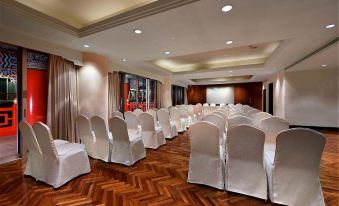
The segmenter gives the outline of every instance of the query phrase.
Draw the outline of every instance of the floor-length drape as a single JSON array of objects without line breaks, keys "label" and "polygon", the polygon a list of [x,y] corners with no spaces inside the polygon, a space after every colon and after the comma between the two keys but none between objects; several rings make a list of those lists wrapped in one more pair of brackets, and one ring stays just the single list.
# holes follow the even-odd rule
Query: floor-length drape
[{"label": "floor-length drape", "polygon": [[188,103],[187,92],[187,88],[184,88],[184,104],[187,105]]},{"label": "floor-length drape", "polygon": [[157,81],[156,90],[157,88],[156,92],[157,106],[158,110],[159,109],[163,107],[163,86],[161,82]]},{"label": "floor-length drape", "polygon": [[120,72],[116,71],[112,72],[114,73],[108,73],[108,86],[109,84],[108,93],[108,116],[109,118],[112,116],[112,112],[115,111],[120,110],[120,103],[121,77]]},{"label": "floor-length drape", "polygon": [[59,56],[50,55],[48,73],[48,103],[47,122],[51,130],[53,137],[55,138],[67,140],[71,142],[78,142],[75,132],[75,119],[78,113],[77,90],[77,66],[73,62],[66,60]]}]

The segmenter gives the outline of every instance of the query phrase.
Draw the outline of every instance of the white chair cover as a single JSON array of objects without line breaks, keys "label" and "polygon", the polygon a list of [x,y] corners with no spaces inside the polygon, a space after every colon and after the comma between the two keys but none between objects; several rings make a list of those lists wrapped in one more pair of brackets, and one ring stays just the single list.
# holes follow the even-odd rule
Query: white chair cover
[{"label": "white chair cover", "polygon": [[203,106],[209,106],[209,104],[208,103],[204,103]]},{"label": "white chair cover", "polygon": [[136,114],[132,112],[128,111],[124,113],[126,124],[127,122],[128,133],[131,135],[137,135],[141,134],[142,131],[141,130],[140,123]]},{"label": "white chair cover", "polygon": [[196,122],[197,118],[197,117],[194,111],[194,106],[192,105],[188,105],[187,108],[188,115],[191,120],[190,124],[191,124],[195,122]]},{"label": "white chair cover", "polygon": [[124,118],[123,114],[119,111],[116,111],[112,112],[112,117],[116,117],[116,116],[121,118],[124,119]]},{"label": "white chair cover", "polygon": [[263,162],[265,134],[260,130],[247,125],[243,125],[234,127],[227,131],[226,149],[227,153],[226,158],[225,181],[225,190],[243,194],[267,200],[267,180]]},{"label": "white chair cover", "polygon": [[157,115],[157,112],[154,110],[150,109],[146,111],[147,113],[151,114],[154,120],[154,124],[156,128],[159,127]]},{"label": "white chair cover", "polygon": [[86,116],[80,115],[76,118],[76,127],[77,137],[79,137],[81,141],[82,144],[85,144],[87,152],[90,157],[98,159],[99,155],[101,148],[96,145],[96,138],[94,132],[93,132],[91,124],[89,120]]},{"label": "white chair cover", "polygon": [[139,119],[141,124],[142,130],[142,137],[145,147],[148,148],[156,149],[162,145],[166,143],[166,141],[164,135],[164,134],[161,128],[159,128],[156,130],[154,123],[153,117],[151,114],[147,113],[143,113],[139,115]]},{"label": "white chair cover", "polygon": [[96,152],[97,153],[93,154],[93,158],[99,159],[106,162],[109,162],[111,157],[112,143],[112,138],[109,134],[106,125],[105,121],[100,117],[94,115],[91,119],[92,128],[96,138],[95,146],[94,147],[96,148]]},{"label": "white chair cover", "polygon": [[179,111],[182,121],[184,121],[185,127],[186,128],[187,128],[192,124],[192,120],[190,116],[188,114],[187,108],[182,106],[180,107],[179,107],[178,111]]},{"label": "white chair cover", "polygon": [[[42,177],[42,171],[41,167],[42,157],[42,153],[33,129],[31,125],[25,120],[24,120],[19,123],[19,127],[21,134],[28,149],[28,156],[25,168],[24,174],[27,175],[34,177],[37,180],[43,180]],[[58,147],[69,142],[64,140],[56,139],[54,142],[55,146]]]},{"label": "white chair cover", "polygon": [[183,132],[187,129],[186,128],[184,121],[181,117],[180,113],[179,113],[178,109],[177,109],[174,107],[170,109],[170,118],[172,122],[174,122],[175,125],[178,132]]},{"label": "white chair cover", "polygon": [[215,103],[211,103],[210,106],[216,106],[216,104]]},{"label": "white chair cover", "polygon": [[246,112],[246,113],[248,116],[252,116],[253,114],[261,112],[260,110],[256,109],[252,109]]},{"label": "white chair cover", "polygon": [[261,120],[266,119],[264,118],[272,117],[272,115],[268,113],[264,112],[257,112],[259,113],[252,114],[251,117],[253,122],[256,127],[260,127],[260,124]]},{"label": "white chair cover", "polygon": [[224,171],[225,161],[224,154],[220,151],[219,142],[219,131],[218,127],[211,123],[202,121],[191,125],[190,130],[190,137],[191,151],[190,155],[188,177],[187,181],[191,183],[195,183],[207,185],[220,189],[224,189]]},{"label": "white chair cover", "polygon": [[176,127],[174,123],[170,121],[169,112],[165,111],[167,110],[160,109],[159,111],[158,109],[158,114],[159,124],[161,127],[163,131],[164,135],[166,139],[170,139],[176,136],[178,136],[178,133]]},{"label": "white chair cover", "polygon": [[142,135],[134,136],[129,136],[126,122],[122,118],[118,117],[112,117],[109,121],[109,129],[112,134],[113,138],[113,148],[112,153],[111,162],[123,164],[128,166],[132,165],[139,160],[146,157],[146,151],[142,139]]},{"label": "white chair cover", "polygon": [[237,111],[239,112],[233,112],[229,114],[228,118],[233,118],[233,117],[241,115],[242,116],[248,117],[246,113],[245,112],[241,112]]},{"label": "white chair cover", "polygon": [[326,139],[322,134],[310,129],[297,128],[284,131],[278,134],[276,141],[275,156],[273,151],[265,152],[265,165],[268,177],[269,189],[269,196],[271,201],[275,203],[293,206],[325,206],[322,190],[319,178],[319,174],[320,162]]},{"label": "white chair cover", "polygon": [[140,109],[136,109],[132,112],[135,112],[133,113],[137,115],[135,116],[138,116],[144,112]]},{"label": "white chair cover", "polygon": [[74,178],[80,175],[90,172],[90,166],[89,161],[86,150],[84,145],[80,144],[72,143],[63,144],[56,147],[55,145],[48,126],[40,122],[33,124],[33,128],[37,138],[42,153],[41,170],[41,181],[45,182],[51,185],[55,188],[57,188],[63,185]]},{"label": "white chair cover", "polygon": [[240,115],[232,117],[228,121],[228,129],[232,128],[233,127],[241,125],[245,125],[254,126],[253,123],[253,122],[250,118]]},{"label": "white chair cover", "polygon": [[278,134],[279,133],[285,130],[289,129],[289,123],[285,120],[278,117],[272,117],[274,116],[266,118],[262,120],[261,119],[260,127],[265,133],[266,138],[265,139],[265,151],[271,150],[275,150],[276,142],[276,138]]}]

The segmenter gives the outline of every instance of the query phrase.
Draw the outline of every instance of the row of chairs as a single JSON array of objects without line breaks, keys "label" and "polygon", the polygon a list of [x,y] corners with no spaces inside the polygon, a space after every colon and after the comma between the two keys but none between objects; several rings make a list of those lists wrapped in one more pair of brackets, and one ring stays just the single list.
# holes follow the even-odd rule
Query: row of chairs
[{"label": "row of chairs", "polygon": [[[216,188],[252,196],[266,200],[268,196],[273,203],[292,205],[325,205],[319,179],[319,169],[321,156],[326,140],[323,135],[313,130],[301,128],[288,129],[288,124],[282,120],[254,109],[246,105],[231,105],[214,111],[211,116],[219,117],[212,120],[206,116],[199,122],[192,125],[190,129],[191,152],[189,166],[188,182],[208,185]],[[223,128],[221,121],[227,122]],[[276,122],[278,128],[272,128]],[[278,131],[280,126],[285,129]]]}]

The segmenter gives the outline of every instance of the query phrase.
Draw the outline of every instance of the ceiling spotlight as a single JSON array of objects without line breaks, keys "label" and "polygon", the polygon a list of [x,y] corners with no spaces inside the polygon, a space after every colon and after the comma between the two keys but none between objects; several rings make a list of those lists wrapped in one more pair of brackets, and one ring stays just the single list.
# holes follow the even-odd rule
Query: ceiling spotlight
[{"label": "ceiling spotlight", "polygon": [[167,55],[168,55],[172,52],[167,51],[163,52]]},{"label": "ceiling spotlight", "polygon": [[128,60],[124,58],[120,61],[126,62]]},{"label": "ceiling spotlight", "polygon": [[226,5],[222,7],[222,12],[226,13],[232,10],[233,6],[231,5]]},{"label": "ceiling spotlight", "polygon": [[320,65],[323,67],[324,67],[328,66],[325,64]]},{"label": "ceiling spotlight", "polygon": [[232,73],[234,71],[230,70],[232,71],[228,71]]},{"label": "ceiling spotlight", "polygon": [[89,48],[90,46],[86,44],[82,46],[85,46],[83,47]]},{"label": "ceiling spotlight", "polygon": [[333,24],[328,24],[330,25],[325,26],[325,28],[329,29],[332,28],[333,28],[337,25]]},{"label": "ceiling spotlight", "polygon": [[233,41],[231,40],[227,41],[226,44],[228,44],[228,45],[233,43]]},{"label": "ceiling spotlight", "polygon": [[135,29],[134,32],[136,34],[141,34],[143,32],[141,30],[137,29]]}]

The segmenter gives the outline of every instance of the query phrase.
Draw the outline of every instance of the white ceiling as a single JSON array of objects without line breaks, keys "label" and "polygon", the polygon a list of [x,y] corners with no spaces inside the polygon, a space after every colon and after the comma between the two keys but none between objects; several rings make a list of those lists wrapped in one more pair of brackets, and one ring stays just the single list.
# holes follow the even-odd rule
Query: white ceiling
[{"label": "white ceiling", "polygon": [[[224,77],[230,75],[238,76],[243,75],[255,75],[250,81],[263,81],[271,74],[288,66],[335,38],[338,34],[337,27],[333,29],[325,29],[324,26],[333,23],[337,24],[338,14],[337,0],[238,0],[203,0],[160,13],[81,38],[70,35],[38,21],[29,18],[10,9],[1,7],[1,28],[10,27],[27,33],[49,42],[77,50],[98,53],[106,56],[112,60],[159,75],[170,75],[175,81],[187,84],[196,84],[189,79]],[[194,71],[182,74],[173,74],[148,62],[158,59],[206,52],[273,41],[284,40],[279,47],[264,65],[244,66],[233,68],[219,68],[198,73]],[[221,12],[221,7],[226,4],[233,4],[233,10],[226,14]],[[140,36],[133,33],[133,29],[140,29],[144,32]],[[233,40],[234,44],[228,45],[224,44],[228,40]],[[164,51],[171,51],[171,55],[165,56]],[[91,48],[84,48],[83,44],[89,44]],[[127,62],[121,62],[121,58],[126,58]]]}]

